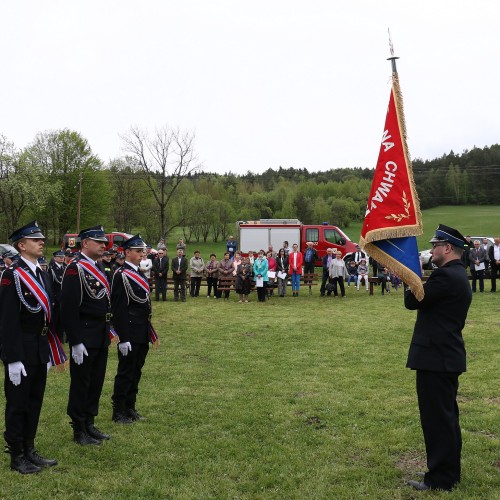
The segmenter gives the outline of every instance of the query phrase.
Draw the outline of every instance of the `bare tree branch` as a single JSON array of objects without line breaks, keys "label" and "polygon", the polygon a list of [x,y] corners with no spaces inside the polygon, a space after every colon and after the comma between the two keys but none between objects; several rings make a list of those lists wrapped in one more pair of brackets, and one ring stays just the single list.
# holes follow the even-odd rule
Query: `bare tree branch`
[{"label": "bare tree branch", "polygon": [[[150,137],[148,133],[138,127],[131,127],[128,133],[120,136],[123,143],[123,151],[135,158],[138,163],[158,207],[160,215],[160,236],[165,237],[167,233],[166,210],[174,195],[176,190],[185,177],[197,171],[199,167],[194,149],[194,132],[183,132],[166,126],[155,130],[154,134]],[[178,226],[180,221],[171,221],[170,228]]]}]

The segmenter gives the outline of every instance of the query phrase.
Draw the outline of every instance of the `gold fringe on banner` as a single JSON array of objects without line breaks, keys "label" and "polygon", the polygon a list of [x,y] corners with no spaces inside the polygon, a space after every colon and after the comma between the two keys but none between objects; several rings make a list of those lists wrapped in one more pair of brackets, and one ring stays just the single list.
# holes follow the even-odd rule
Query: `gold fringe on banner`
[{"label": "gold fringe on banner", "polygon": [[422,215],[421,215],[419,199],[414,179],[412,164],[409,153],[407,142],[407,132],[403,104],[403,98],[399,82],[398,74],[394,72],[392,76],[393,82],[393,90],[396,108],[404,153],[405,160],[407,168],[410,185],[418,229],[419,232],[414,233],[413,235],[419,235],[423,233]]},{"label": "gold fringe on banner", "polygon": [[69,360],[66,360],[65,362],[58,365],[52,366],[51,369],[52,370],[57,373],[65,372],[69,364]]},{"label": "gold fringe on banner", "polygon": [[398,277],[412,289],[412,292],[419,302],[424,298],[424,291],[423,284],[421,277],[417,276],[414,272],[389,255],[382,251],[375,245],[367,242],[362,248],[373,258],[380,264],[392,271],[396,268]]}]

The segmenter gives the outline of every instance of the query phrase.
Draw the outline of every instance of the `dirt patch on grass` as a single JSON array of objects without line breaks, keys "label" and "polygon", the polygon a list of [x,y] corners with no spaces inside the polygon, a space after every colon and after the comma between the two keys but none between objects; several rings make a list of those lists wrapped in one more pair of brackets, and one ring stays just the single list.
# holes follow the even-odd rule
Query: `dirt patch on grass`
[{"label": "dirt patch on grass", "polygon": [[199,354],[194,353],[184,354],[183,359],[184,359],[188,361],[195,361],[203,363],[209,363],[211,359],[207,356]]},{"label": "dirt patch on grass", "polygon": [[257,336],[257,333],[256,332],[252,332],[248,331],[249,332],[243,332],[239,335],[243,336],[248,337],[253,337]]},{"label": "dirt patch on grass", "polygon": [[500,460],[498,460],[494,462],[494,466],[500,473]]},{"label": "dirt patch on grass", "polygon": [[413,451],[402,455],[397,459],[395,463],[395,467],[405,474],[415,474],[415,472],[423,472],[427,470],[426,460],[424,456],[417,452]]},{"label": "dirt patch on grass", "polygon": [[500,397],[495,397],[491,398],[485,398],[484,401],[488,404],[494,405],[496,406],[500,405]]},{"label": "dirt patch on grass", "polygon": [[305,424],[313,427],[316,429],[322,429],[326,427],[326,426],[318,416],[307,416],[305,420]]},{"label": "dirt patch on grass", "polygon": [[295,394],[294,397],[299,398],[303,398],[312,396],[316,396],[319,394],[316,392],[299,392]]},{"label": "dirt patch on grass", "polygon": [[479,430],[475,431],[469,431],[473,434],[480,435],[486,437],[490,439],[496,439],[496,434],[493,433],[486,430]]}]

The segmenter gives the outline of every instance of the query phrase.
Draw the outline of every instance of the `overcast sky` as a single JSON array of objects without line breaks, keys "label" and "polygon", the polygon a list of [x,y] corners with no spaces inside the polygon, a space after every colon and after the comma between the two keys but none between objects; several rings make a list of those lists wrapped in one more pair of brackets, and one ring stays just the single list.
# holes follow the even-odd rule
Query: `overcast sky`
[{"label": "overcast sky", "polygon": [[0,132],[21,148],[29,144],[37,132],[66,128],[78,131],[88,140],[94,152],[105,162],[122,155],[120,136],[133,124],[150,130],[166,124],[195,132],[197,153],[205,171],[242,173],[284,167],[307,168],[310,172],[342,167],[375,167],[390,93],[390,66],[387,28],[391,30],[405,106],[410,155],[414,158],[431,159],[453,150],[457,152],[500,142],[500,84],[499,1],[381,0],[334,1],[258,0],[18,0],[2,2],[0,21],[1,72],[0,81]]}]

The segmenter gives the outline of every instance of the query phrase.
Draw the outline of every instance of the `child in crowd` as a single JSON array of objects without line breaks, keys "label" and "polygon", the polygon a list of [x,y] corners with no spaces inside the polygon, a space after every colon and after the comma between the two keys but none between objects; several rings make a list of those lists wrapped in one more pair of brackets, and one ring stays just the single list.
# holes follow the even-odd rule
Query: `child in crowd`
[{"label": "child in crowd", "polygon": [[402,283],[401,280],[396,273],[391,273],[391,279],[392,287],[397,291],[399,287],[400,287]]},{"label": "child in crowd", "polygon": [[369,284],[368,279],[368,267],[366,264],[366,259],[362,258],[359,265],[358,266],[357,271],[358,275],[357,286],[357,290],[359,291],[361,281],[364,280],[365,282],[366,290],[368,291]]},{"label": "child in crowd", "polygon": [[348,279],[348,287],[350,287],[350,282],[352,281],[355,286],[356,284],[358,273],[358,272],[355,261],[351,260],[349,263],[347,267]]},{"label": "child in crowd", "polygon": [[383,296],[385,292],[390,293],[390,284],[391,276],[389,271],[387,267],[383,267],[385,268],[379,268],[378,276],[380,284],[381,284],[381,292]]}]

